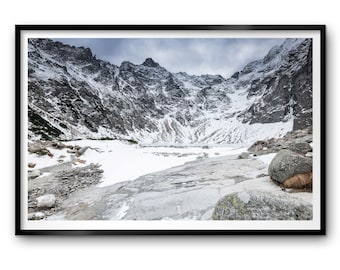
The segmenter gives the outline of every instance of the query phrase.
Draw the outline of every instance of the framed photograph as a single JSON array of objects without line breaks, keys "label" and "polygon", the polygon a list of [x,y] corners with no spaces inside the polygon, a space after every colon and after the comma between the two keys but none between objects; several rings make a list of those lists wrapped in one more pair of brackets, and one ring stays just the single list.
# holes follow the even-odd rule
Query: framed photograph
[{"label": "framed photograph", "polygon": [[16,235],[62,234],[151,235],[246,235],[252,234],[325,235],[325,25],[16,25],[16,32]]}]

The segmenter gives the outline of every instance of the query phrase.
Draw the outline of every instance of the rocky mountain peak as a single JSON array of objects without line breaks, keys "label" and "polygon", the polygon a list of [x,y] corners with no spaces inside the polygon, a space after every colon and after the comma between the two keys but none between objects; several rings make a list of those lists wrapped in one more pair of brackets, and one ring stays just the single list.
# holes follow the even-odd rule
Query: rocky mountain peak
[{"label": "rocky mountain peak", "polygon": [[291,130],[305,128],[312,125],[312,77],[311,64],[312,48],[311,39],[287,39],[282,45],[272,48],[264,58],[251,62],[227,80],[219,75],[190,75],[184,72],[170,73],[151,58],[147,58],[142,64],[138,65],[125,61],[118,67],[95,57],[89,48],[71,46],[48,39],[29,39],[28,64],[29,136],[49,139],[58,138],[70,139],[106,137],[132,139],[146,143],[244,143],[263,138],[264,128],[270,138],[282,135]]},{"label": "rocky mountain peak", "polygon": [[151,58],[146,58],[144,62],[143,61],[142,65],[149,67],[155,68],[161,66]]}]

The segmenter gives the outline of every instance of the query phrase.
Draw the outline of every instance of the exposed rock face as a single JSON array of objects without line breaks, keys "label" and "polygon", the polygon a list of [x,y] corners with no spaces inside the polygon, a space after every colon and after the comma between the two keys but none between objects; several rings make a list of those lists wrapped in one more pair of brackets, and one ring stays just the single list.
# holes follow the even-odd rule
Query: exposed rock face
[{"label": "exposed rock face", "polygon": [[264,59],[252,62],[241,71],[235,84],[237,86],[250,85],[249,96],[257,96],[261,94],[261,102],[255,102],[246,112],[243,122],[258,123],[267,123],[283,121],[287,121],[289,114],[294,115],[294,124],[293,129],[303,129],[311,126],[312,122],[312,40],[308,38],[302,42],[296,39],[287,39],[281,46],[277,46],[270,50],[270,51]]},{"label": "exposed rock face", "polygon": [[281,150],[273,159],[269,166],[268,173],[271,178],[276,181],[282,184],[288,179],[298,174],[308,173],[312,172],[312,168],[313,166],[311,158],[305,157],[290,150]]},{"label": "exposed rock face", "polygon": [[311,204],[284,194],[278,195],[267,192],[256,190],[258,191],[251,191],[237,192],[227,195],[218,202],[214,210],[213,217],[214,220],[311,220],[313,216],[312,208]]},{"label": "exposed rock face", "polygon": [[[275,47],[262,59],[250,63],[227,80],[219,75],[209,75],[193,76],[184,72],[174,73],[170,72],[149,57],[140,66],[126,61],[119,66],[97,59],[92,53],[90,49],[65,45],[48,39],[28,39],[28,96],[29,136],[50,140],[64,138],[68,139],[85,138],[98,138],[103,137],[133,139],[148,143],[160,142],[179,143],[242,143],[259,139],[263,136],[262,127],[256,126],[257,123],[268,124],[273,136],[282,135],[289,130],[311,126],[312,96],[311,58],[312,46],[310,39],[288,39],[280,46]],[[270,125],[280,121],[280,125]]]}]

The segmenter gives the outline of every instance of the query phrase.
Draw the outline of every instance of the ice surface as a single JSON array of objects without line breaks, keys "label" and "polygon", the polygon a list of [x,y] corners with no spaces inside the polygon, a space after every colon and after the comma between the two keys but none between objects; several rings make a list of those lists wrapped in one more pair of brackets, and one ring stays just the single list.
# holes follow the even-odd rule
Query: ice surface
[{"label": "ice surface", "polygon": [[131,145],[118,141],[107,141],[83,140],[82,141],[70,142],[65,144],[76,144],[82,147],[89,146],[94,149],[88,149],[80,158],[86,160],[86,164],[95,163],[99,163],[104,171],[103,181],[99,186],[108,186],[122,181],[133,180],[143,175],[181,165],[188,161],[192,161],[198,158],[202,158],[235,154],[235,155],[245,151],[245,148],[241,148],[237,146],[218,146],[205,149],[201,147],[151,147],[143,147],[136,145]]},{"label": "ice surface", "polygon": [[[72,166],[80,167],[93,163],[98,163],[104,171],[101,186],[106,186],[114,184],[118,182],[133,180],[143,175],[178,166],[190,161],[211,157],[230,155],[236,155],[246,150],[246,148],[235,145],[219,145],[206,147],[198,146],[184,146],[179,147],[153,146],[146,147],[128,144],[121,141],[81,140],[82,141],[64,142],[68,145],[78,145],[81,147],[87,146],[91,147],[79,158],[86,161],[84,164],[76,163]],[[32,162],[36,164],[34,169],[38,169],[59,164],[61,155],[66,156],[61,159],[65,162],[72,160],[71,154],[67,153],[66,149],[60,150],[49,148],[50,152],[54,155],[53,157],[45,156],[39,156],[35,154],[28,154],[28,162]]]}]

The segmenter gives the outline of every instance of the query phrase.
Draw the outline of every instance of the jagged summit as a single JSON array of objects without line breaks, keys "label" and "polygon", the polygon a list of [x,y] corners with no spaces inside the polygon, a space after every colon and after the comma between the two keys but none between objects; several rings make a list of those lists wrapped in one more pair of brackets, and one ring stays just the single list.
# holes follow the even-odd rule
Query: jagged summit
[{"label": "jagged summit", "polygon": [[140,142],[149,143],[189,144],[224,143],[246,143],[263,138],[264,133],[269,137],[281,136],[287,131],[311,126],[312,100],[312,80],[311,63],[312,48],[311,39],[287,39],[282,44],[271,49],[263,59],[259,59],[248,64],[230,78],[226,79],[219,75],[190,75],[184,72],[171,73],[149,57],[140,66],[126,61],[119,66],[97,59],[88,48],[70,46],[48,39],[28,39],[28,90],[29,136],[46,139],[63,138],[69,139],[110,137],[119,138],[132,138]]},{"label": "jagged summit", "polygon": [[154,68],[159,67],[159,64],[156,62],[151,58],[146,58],[144,62],[141,64],[148,67],[152,67]]}]

